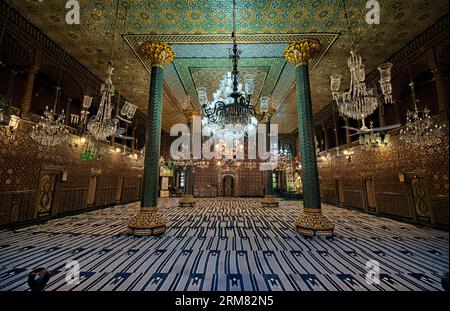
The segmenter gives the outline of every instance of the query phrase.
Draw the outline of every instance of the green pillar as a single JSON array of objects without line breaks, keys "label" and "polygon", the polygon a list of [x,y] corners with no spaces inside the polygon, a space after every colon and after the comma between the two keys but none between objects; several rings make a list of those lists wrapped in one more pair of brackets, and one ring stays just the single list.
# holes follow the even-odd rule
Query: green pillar
[{"label": "green pillar", "polygon": [[285,58],[289,61],[294,63],[295,69],[297,100],[297,107],[299,122],[300,156],[301,156],[303,191],[304,198],[303,205],[303,209],[296,222],[297,231],[304,236],[333,236],[334,225],[328,219],[324,217],[321,211],[320,193],[315,144],[314,139],[312,107],[311,99],[308,63],[314,53],[318,50],[320,46],[316,40],[306,39],[299,42],[294,42],[287,47],[284,53]]},{"label": "green pillar", "polygon": [[151,73],[147,121],[144,166],[143,188],[141,200],[141,208],[139,214],[132,218],[128,226],[130,233],[137,236],[148,235],[158,235],[164,233],[166,229],[166,219],[159,214],[157,205],[158,201],[159,179],[159,167],[161,136],[162,95],[163,91],[163,85],[164,65],[170,63],[174,58],[174,54],[172,49],[168,44],[161,42],[147,42],[142,45],[141,50],[142,55],[150,60],[152,65]]},{"label": "green pillar", "polygon": [[[267,171],[264,171],[265,178],[264,176],[265,182],[265,196],[263,200],[261,202],[261,206],[264,207],[278,207],[278,201],[275,200],[273,195],[274,193],[273,189],[272,170],[265,170]],[[266,150],[270,150],[270,122],[273,111],[269,111],[267,118],[266,125]]]},{"label": "green pillar", "polygon": [[188,165],[186,168],[185,191],[185,195],[188,196],[192,196],[193,194],[192,172],[193,170],[192,165]]},{"label": "green pillar", "polygon": [[142,197],[141,198],[141,207],[156,207],[158,202],[159,176],[160,149],[161,135],[162,96],[164,70],[160,67],[155,66],[151,68],[150,90],[146,128],[146,144],[145,150],[150,152],[145,152],[143,181],[144,181]]},{"label": "green pillar", "polygon": [[[179,207],[193,207],[196,202],[193,196],[193,169],[192,165],[188,165],[185,172],[185,195],[178,201]],[[195,112],[191,111],[186,113],[187,120],[187,124],[189,128],[190,134],[190,152],[192,157],[192,151],[194,147],[193,140],[193,117],[195,116]]]}]

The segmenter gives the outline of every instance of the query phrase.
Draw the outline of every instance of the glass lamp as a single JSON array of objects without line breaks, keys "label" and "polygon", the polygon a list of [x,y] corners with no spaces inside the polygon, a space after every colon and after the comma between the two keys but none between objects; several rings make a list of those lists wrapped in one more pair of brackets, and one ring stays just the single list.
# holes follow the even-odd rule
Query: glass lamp
[{"label": "glass lamp", "polygon": [[388,62],[380,65],[377,68],[380,74],[380,81],[379,81],[384,98],[387,104],[388,103],[392,103],[392,95],[391,74],[391,69],[393,65],[393,64]]},{"label": "glass lamp", "polygon": [[86,110],[90,108],[92,101],[93,98],[89,96],[85,95],[84,96],[82,106]]},{"label": "glass lamp", "polygon": [[261,112],[263,112],[265,113],[269,111],[269,102],[270,98],[266,96],[264,96],[260,98],[260,108]]},{"label": "glass lamp", "polygon": [[244,79],[245,83],[245,91],[250,97],[253,93],[254,89],[254,81],[255,75],[251,74],[247,74],[249,75],[245,75]]},{"label": "glass lamp", "polygon": [[17,130],[17,129],[19,125],[20,118],[18,116],[12,115],[10,116],[9,125],[10,129],[13,131]]},{"label": "glass lamp", "polygon": [[333,99],[336,101],[339,95],[339,94],[341,79],[341,75],[335,75],[330,77],[330,86],[332,93]]},{"label": "glass lamp", "polygon": [[207,95],[206,92],[206,88],[204,87],[198,87],[196,90],[198,94],[198,99],[201,105],[204,105],[208,103]]}]

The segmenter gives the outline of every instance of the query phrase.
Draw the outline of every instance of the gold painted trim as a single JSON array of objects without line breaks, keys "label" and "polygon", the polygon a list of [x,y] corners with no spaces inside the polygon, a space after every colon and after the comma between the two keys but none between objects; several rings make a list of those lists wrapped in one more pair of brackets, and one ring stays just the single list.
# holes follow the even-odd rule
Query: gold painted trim
[{"label": "gold painted trim", "polygon": [[306,213],[321,213],[321,209],[319,208],[320,209],[310,208],[305,208],[302,210]]},{"label": "gold painted trim", "polygon": [[288,61],[293,63],[297,66],[299,64],[306,63],[313,58],[313,55],[320,51],[321,47],[320,41],[316,39],[310,39],[308,38],[290,43],[283,53],[284,58]]},{"label": "gold painted trim", "polygon": [[156,211],[159,209],[156,207],[147,207],[141,206],[140,211],[141,212],[151,212]]},{"label": "gold painted trim", "polygon": [[[230,34],[123,34],[122,36],[126,42],[128,38],[139,37],[146,37],[142,40],[151,41],[164,41],[173,44],[228,44],[232,42],[232,38]],[[238,32],[236,39],[238,44],[279,44],[286,43],[288,44],[294,41],[300,41],[301,39],[327,37],[332,37],[334,42],[341,33],[285,33],[263,34],[239,34]],[[212,38],[223,38],[223,40],[204,40],[203,38],[209,39]],[[261,40],[254,40],[259,38]]]},{"label": "gold painted trim", "polygon": [[175,54],[172,48],[168,43],[159,41],[146,41],[139,46],[139,51],[146,59],[150,61],[150,66],[152,67],[156,66],[160,66],[171,63],[175,58]]}]

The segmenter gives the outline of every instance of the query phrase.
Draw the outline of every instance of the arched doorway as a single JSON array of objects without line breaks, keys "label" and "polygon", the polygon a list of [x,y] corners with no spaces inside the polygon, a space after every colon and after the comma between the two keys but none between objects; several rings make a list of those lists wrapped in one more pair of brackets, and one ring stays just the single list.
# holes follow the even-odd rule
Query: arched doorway
[{"label": "arched doorway", "polygon": [[223,177],[222,188],[223,186],[222,192],[223,196],[227,197],[231,197],[234,196],[235,190],[235,181],[233,176],[231,175],[226,175]]},{"label": "arched doorway", "polygon": [[228,197],[232,196],[236,197],[240,195],[240,190],[239,186],[240,184],[239,180],[239,176],[236,171],[230,170],[226,170],[228,171],[223,171],[218,173],[217,180],[217,196],[222,197],[228,196]]}]

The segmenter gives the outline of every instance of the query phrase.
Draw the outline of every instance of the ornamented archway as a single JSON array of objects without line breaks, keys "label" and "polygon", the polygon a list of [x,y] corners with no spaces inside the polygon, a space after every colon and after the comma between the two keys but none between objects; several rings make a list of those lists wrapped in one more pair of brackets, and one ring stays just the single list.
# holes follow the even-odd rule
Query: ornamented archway
[{"label": "ornamented archway", "polygon": [[237,173],[233,171],[225,171],[223,172],[219,172],[218,177],[218,184],[217,182],[218,188],[218,195],[219,197],[226,196],[232,196],[237,197],[240,195],[239,186],[239,178]]},{"label": "ornamented archway", "polygon": [[223,178],[223,186],[222,190],[223,196],[228,197],[234,196],[235,188],[234,177],[231,175],[225,175]]}]

